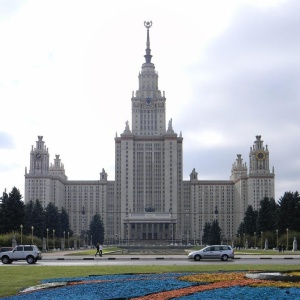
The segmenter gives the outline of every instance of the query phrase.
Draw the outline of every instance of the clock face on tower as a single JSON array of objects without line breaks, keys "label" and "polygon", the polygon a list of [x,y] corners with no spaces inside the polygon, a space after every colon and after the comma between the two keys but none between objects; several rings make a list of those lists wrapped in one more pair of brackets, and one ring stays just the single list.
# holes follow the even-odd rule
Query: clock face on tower
[{"label": "clock face on tower", "polygon": [[265,153],[262,151],[260,151],[256,153],[256,158],[259,160],[263,160],[265,157]]},{"label": "clock face on tower", "polygon": [[41,158],[41,154],[39,153],[40,152],[36,153],[36,159],[40,159]]}]

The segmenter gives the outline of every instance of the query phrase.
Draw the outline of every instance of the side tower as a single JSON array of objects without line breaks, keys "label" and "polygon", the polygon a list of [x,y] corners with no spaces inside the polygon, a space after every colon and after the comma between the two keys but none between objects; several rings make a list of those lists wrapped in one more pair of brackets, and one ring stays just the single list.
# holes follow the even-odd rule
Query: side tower
[{"label": "side tower", "polygon": [[260,202],[264,197],[275,198],[275,193],[274,180],[275,176],[274,171],[270,172],[269,165],[269,153],[268,146],[264,146],[263,142],[260,135],[257,135],[253,147],[250,147],[249,160],[249,174],[247,168],[240,155],[239,154],[232,168],[232,173],[230,178],[234,184],[234,198],[233,213],[234,217],[233,222],[233,227],[234,233],[236,233],[240,224],[243,220],[245,212],[249,205],[251,205],[255,211],[259,209]]},{"label": "side tower", "polygon": [[127,121],[123,134],[115,139],[115,159],[116,173],[115,192],[117,204],[117,209],[120,213],[120,224],[117,224],[117,233],[122,239],[135,240],[171,240],[175,235],[175,225],[177,221],[177,207],[182,191],[182,137],[177,135],[173,129],[171,119],[166,130],[166,98],[158,88],[158,75],[151,60],[150,38],[149,33],[152,22],[143,23],[147,29],[145,63],[142,64],[142,69],[138,76],[139,82],[139,89],[132,96],[132,132]]},{"label": "side tower", "polygon": [[236,160],[232,166],[231,174],[230,178],[233,182],[233,233],[236,233],[240,224],[243,220],[244,216],[244,213],[248,206],[248,179],[247,168],[246,163],[243,163],[242,155],[238,153]]},{"label": "side tower", "polygon": [[55,175],[60,177],[64,180],[67,180],[67,176],[65,175],[65,171],[64,166],[61,162],[60,155],[55,155],[54,163],[50,165],[49,172],[50,174]]},{"label": "side tower", "polygon": [[48,174],[49,170],[49,157],[48,148],[46,148],[45,143],[43,140],[43,136],[38,136],[38,141],[36,141],[36,147],[31,149],[30,156],[30,168],[29,173],[31,174],[40,175],[44,175]]},{"label": "side tower", "polygon": [[65,182],[67,181],[67,177],[65,173],[64,167],[58,155],[57,154],[54,163],[49,166],[49,153],[43,140],[43,136],[38,136],[38,140],[36,142],[36,146],[34,149],[33,145],[30,152],[30,168],[28,173],[25,167],[25,194],[24,198],[26,202],[39,200],[44,208],[51,202],[60,208],[63,205],[64,199]]},{"label": "side tower", "polygon": [[248,205],[252,205],[255,210],[259,209],[260,202],[264,197],[275,198],[274,167],[270,173],[269,158],[269,153],[268,146],[265,147],[260,135],[257,135],[253,147],[250,147],[249,160],[249,166],[248,193]]}]

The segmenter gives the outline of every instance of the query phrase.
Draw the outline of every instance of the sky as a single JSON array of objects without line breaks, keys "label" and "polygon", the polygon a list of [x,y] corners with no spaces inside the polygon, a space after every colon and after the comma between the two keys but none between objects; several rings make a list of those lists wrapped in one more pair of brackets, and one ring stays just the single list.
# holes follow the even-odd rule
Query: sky
[{"label": "sky", "polygon": [[174,131],[183,136],[183,164],[184,180],[189,180],[189,175],[194,167],[200,180],[226,180],[230,178],[232,165],[239,153],[249,167],[249,152],[256,135],[261,135],[270,152],[270,167],[275,169],[275,201],[287,191],[298,191],[300,182],[300,100],[300,36],[300,0],[198,0],[172,1],[116,0],[109,1],[95,0],[0,0],[0,107],[1,111],[0,132],[0,192],[17,187],[24,197],[25,168],[29,169],[31,147],[36,145],[37,136],[42,135],[50,154],[50,162],[59,154],[69,180],[98,180],[103,167],[108,174],[108,180],[114,180],[114,137],[124,132],[126,120],[131,127],[131,92],[138,90],[138,75],[144,62],[146,43],[146,31],[143,21],[153,21],[150,31],[150,43],[152,60],[159,75],[159,89],[165,92],[167,121],[172,118]]}]

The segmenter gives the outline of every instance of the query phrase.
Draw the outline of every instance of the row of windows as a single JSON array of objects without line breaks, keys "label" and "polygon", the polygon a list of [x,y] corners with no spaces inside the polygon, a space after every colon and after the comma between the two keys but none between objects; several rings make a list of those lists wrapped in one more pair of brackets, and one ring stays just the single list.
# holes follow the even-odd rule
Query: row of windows
[{"label": "row of windows", "polygon": [[228,191],[232,191],[233,187],[234,186],[221,186],[217,185],[212,186],[208,185],[209,186],[194,186],[194,188],[199,190],[200,191],[206,190],[215,191],[219,191],[221,188],[221,191],[225,191],[224,190]]},{"label": "row of windows", "polygon": [[[67,186],[66,185],[65,190],[69,192],[73,190],[73,191],[77,192],[75,191],[83,191],[88,192],[90,189],[90,192],[94,192],[94,187],[98,193],[100,191],[100,187],[98,186],[84,186],[84,187],[80,185],[75,185],[77,186]],[[106,186],[101,186],[101,189],[106,188]]]}]

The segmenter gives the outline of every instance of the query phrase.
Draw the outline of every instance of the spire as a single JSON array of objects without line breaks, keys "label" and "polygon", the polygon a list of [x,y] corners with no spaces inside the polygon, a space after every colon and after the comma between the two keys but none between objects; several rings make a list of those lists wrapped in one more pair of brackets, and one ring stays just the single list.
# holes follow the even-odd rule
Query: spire
[{"label": "spire", "polygon": [[146,51],[146,55],[144,55],[146,62],[147,63],[151,63],[151,58],[152,58],[150,46],[149,29],[152,25],[152,21],[146,21],[145,20],[144,25],[147,29],[147,34]]},{"label": "spire", "polygon": [[170,133],[174,133],[174,131],[172,125],[172,119],[170,119],[168,123],[168,128],[167,132]]},{"label": "spire", "polygon": [[131,134],[131,132],[129,126],[129,122],[127,121],[124,123],[126,124],[124,132],[124,134]]}]

